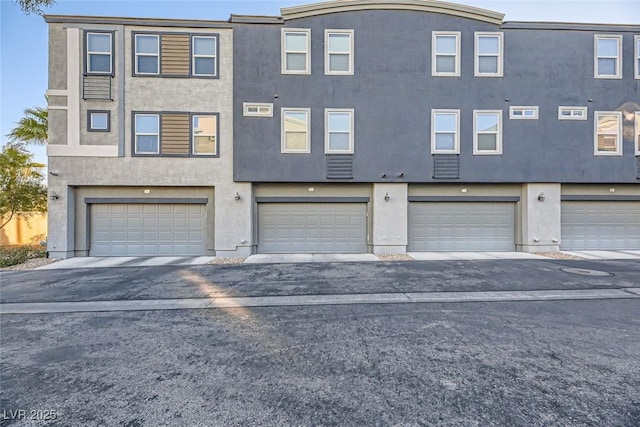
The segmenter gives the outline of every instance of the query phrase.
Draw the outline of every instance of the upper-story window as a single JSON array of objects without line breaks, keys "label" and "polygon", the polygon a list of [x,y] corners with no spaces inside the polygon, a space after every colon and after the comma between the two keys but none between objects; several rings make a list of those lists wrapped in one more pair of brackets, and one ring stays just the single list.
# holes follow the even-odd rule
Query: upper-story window
[{"label": "upper-story window", "polygon": [[206,115],[194,114],[192,117],[192,154],[197,155],[215,155],[217,152],[217,144],[218,124],[217,115]]},{"label": "upper-story window", "polygon": [[281,72],[284,74],[310,74],[311,70],[310,57],[311,29],[287,29],[283,28],[281,34],[281,49],[282,53],[281,62]]},{"label": "upper-story window", "polygon": [[587,107],[569,106],[558,106],[558,120],[587,120]]},{"label": "upper-story window", "polygon": [[353,38],[354,30],[325,30],[325,74],[332,75],[354,75],[354,62],[353,47],[354,43]]},{"label": "upper-story window", "polygon": [[432,32],[432,76],[460,76],[460,32]]},{"label": "upper-story window", "polygon": [[159,62],[159,49],[160,51],[159,35],[149,34],[135,34],[135,74],[142,74],[155,75],[159,74],[160,65]]},{"label": "upper-story window", "polygon": [[640,35],[636,35],[634,38],[635,44],[635,51],[634,55],[635,63],[635,77],[636,79],[640,79]]},{"label": "upper-story window", "polygon": [[86,32],[86,74],[113,74],[113,33],[109,32]]},{"label": "upper-story window", "polygon": [[310,153],[310,133],[309,129],[310,123],[310,109],[306,108],[281,108],[281,127],[282,131],[281,140],[281,153]]},{"label": "upper-story window", "polygon": [[599,155],[622,155],[622,134],[621,129],[622,117],[622,113],[618,111],[609,112],[605,111],[595,111],[595,141],[594,154]]},{"label": "upper-story window", "polygon": [[622,78],[622,59],[621,55],[622,49],[622,35],[595,35],[595,53],[594,62],[595,73],[594,71],[595,78]]},{"label": "upper-story window", "polygon": [[135,114],[135,128],[134,132],[135,136],[134,146],[136,154],[158,154],[159,152],[160,139],[159,116],[158,114]]},{"label": "upper-story window", "polygon": [[636,111],[635,114],[635,152],[636,156],[640,156],[640,111]]},{"label": "upper-story window", "polygon": [[110,132],[110,111],[106,110],[87,110],[87,130],[90,132]]},{"label": "upper-story window", "polygon": [[499,77],[503,76],[503,33],[495,33],[475,32],[475,76],[482,77]]},{"label": "upper-story window", "polygon": [[511,106],[509,110],[509,119],[532,120],[537,120],[539,116],[539,110],[538,106]]},{"label": "upper-story window", "polygon": [[431,150],[432,154],[457,154],[460,152],[459,137],[460,132],[459,121],[460,110],[432,110],[431,119]]},{"label": "upper-story window", "polygon": [[192,36],[192,74],[195,76],[207,76],[211,77],[216,76],[216,72],[217,68],[216,64],[217,58],[217,38],[212,36]]},{"label": "upper-story window", "polygon": [[329,154],[354,154],[354,109],[325,109],[325,152]]},{"label": "upper-story window", "polygon": [[491,155],[502,154],[502,110],[474,110],[474,140],[473,153],[476,155]]}]

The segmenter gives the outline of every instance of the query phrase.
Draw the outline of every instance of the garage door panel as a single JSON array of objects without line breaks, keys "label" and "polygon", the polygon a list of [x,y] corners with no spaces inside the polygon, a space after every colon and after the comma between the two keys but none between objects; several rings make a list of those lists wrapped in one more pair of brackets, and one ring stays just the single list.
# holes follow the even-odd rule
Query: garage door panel
[{"label": "garage door panel", "polygon": [[143,256],[166,255],[201,255],[206,253],[205,243],[206,235],[206,205],[152,204],[94,204],[91,208],[90,256]]},{"label": "garage door panel", "polygon": [[497,202],[410,202],[409,207],[409,251],[515,251],[515,203]]},{"label": "garage door panel", "polygon": [[258,220],[258,251],[264,253],[327,253],[350,252],[366,252],[366,203],[261,203],[259,207]]},{"label": "garage door panel", "polygon": [[640,201],[566,201],[562,203],[561,218],[561,250],[623,250],[628,249],[635,250],[640,249]]}]

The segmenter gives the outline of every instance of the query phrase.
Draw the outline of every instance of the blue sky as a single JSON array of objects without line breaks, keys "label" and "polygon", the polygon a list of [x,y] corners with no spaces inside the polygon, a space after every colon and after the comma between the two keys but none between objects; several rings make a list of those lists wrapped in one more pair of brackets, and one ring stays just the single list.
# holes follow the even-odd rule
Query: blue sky
[{"label": "blue sky", "polygon": [[[35,15],[25,16],[11,0],[0,0],[0,146],[6,142],[6,135],[20,118],[25,107],[46,106],[44,95],[47,88],[47,26],[42,17]],[[227,20],[231,14],[278,15],[280,8],[315,2],[306,0],[291,1],[287,0],[229,1],[214,0],[188,1],[160,0],[89,0],[83,1],[59,0],[55,5],[44,10],[48,14],[118,16]],[[450,2],[470,5],[504,13],[506,21],[550,21],[640,24],[640,0],[457,0]],[[45,148],[31,147],[38,161],[46,163]]]}]

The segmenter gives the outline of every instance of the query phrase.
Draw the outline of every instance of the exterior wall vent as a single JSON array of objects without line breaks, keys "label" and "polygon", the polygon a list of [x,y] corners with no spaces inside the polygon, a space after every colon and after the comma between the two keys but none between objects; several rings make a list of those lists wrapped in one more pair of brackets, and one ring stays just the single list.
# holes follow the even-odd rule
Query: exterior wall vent
[{"label": "exterior wall vent", "polygon": [[108,75],[104,76],[100,75],[85,75],[83,78],[83,100],[107,100],[112,101],[111,90],[111,82],[112,78]]},{"label": "exterior wall vent", "polygon": [[326,155],[327,174],[326,179],[353,179],[353,155],[337,154],[339,155]]},{"label": "exterior wall vent", "polygon": [[455,154],[433,154],[434,160],[434,170],[433,179],[459,179],[459,155]]}]

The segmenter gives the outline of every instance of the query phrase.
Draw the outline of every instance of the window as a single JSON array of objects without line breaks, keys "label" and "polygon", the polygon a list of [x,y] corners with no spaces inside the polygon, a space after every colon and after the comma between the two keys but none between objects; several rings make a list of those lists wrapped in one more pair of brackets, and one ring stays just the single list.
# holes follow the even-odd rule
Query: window
[{"label": "window", "polygon": [[325,152],[332,154],[354,154],[354,124],[353,119],[354,113],[354,109],[325,109]]},{"label": "window", "polygon": [[432,154],[459,154],[459,118],[460,110],[432,110],[431,119],[431,150]]},{"label": "window", "polygon": [[489,33],[475,32],[475,76],[484,77],[499,77],[503,76],[503,33]]},{"label": "window", "polygon": [[621,136],[622,112],[595,112],[595,155],[622,155]]},{"label": "window", "polygon": [[460,76],[460,32],[432,32],[432,76]]},{"label": "window", "polygon": [[216,59],[217,47],[217,38],[210,36],[192,36],[192,75],[197,76],[206,76],[215,77],[217,74],[217,63]]},{"label": "window", "polygon": [[218,123],[216,115],[192,115],[192,154],[197,155],[215,155],[217,152],[217,143]]},{"label": "window", "polygon": [[325,74],[330,75],[353,75],[353,30],[325,30]]},{"label": "window", "polygon": [[558,120],[587,120],[587,107],[559,106],[558,109]]},{"label": "window", "polygon": [[640,79],[640,35],[636,35],[634,38],[635,42],[635,56],[634,54],[635,62],[635,77],[636,79]]},{"label": "window", "polygon": [[476,155],[489,155],[502,154],[502,111],[498,110],[474,110],[474,144],[473,153]]},{"label": "window", "polygon": [[310,153],[310,139],[309,135],[310,113],[310,109],[301,109],[283,108],[281,111],[281,127],[282,131],[281,150],[282,153]]},{"label": "window", "polygon": [[640,111],[636,111],[635,114],[635,154],[636,156],[640,156]]},{"label": "window", "polygon": [[135,154],[159,154],[159,138],[159,115],[155,114],[135,114]]},{"label": "window", "polygon": [[159,35],[143,34],[135,34],[135,74],[155,75],[159,74]]},{"label": "window", "polygon": [[595,71],[595,78],[621,78],[622,76],[621,64],[622,60],[621,55],[622,39],[622,35],[595,35],[595,61],[594,65]]},{"label": "window", "polygon": [[281,70],[282,74],[310,74],[310,29],[282,29],[282,38],[281,43],[282,47]]},{"label": "window", "polygon": [[90,132],[110,132],[110,112],[108,111],[88,110],[87,130]]},{"label": "window", "polygon": [[509,119],[535,120],[539,119],[538,118],[538,106],[511,106],[510,110]]},{"label": "window", "polygon": [[244,102],[243,105],[243,115],[251,117],[251,116],[260,117],[273,117],[273,103],[248,103]]},{"label": "window", "polygon": [[112,49],[113,45],[112,38],[113,34],[104,32],[86,32],[86,72],[89,74],[112,74],[113,64]]}]

